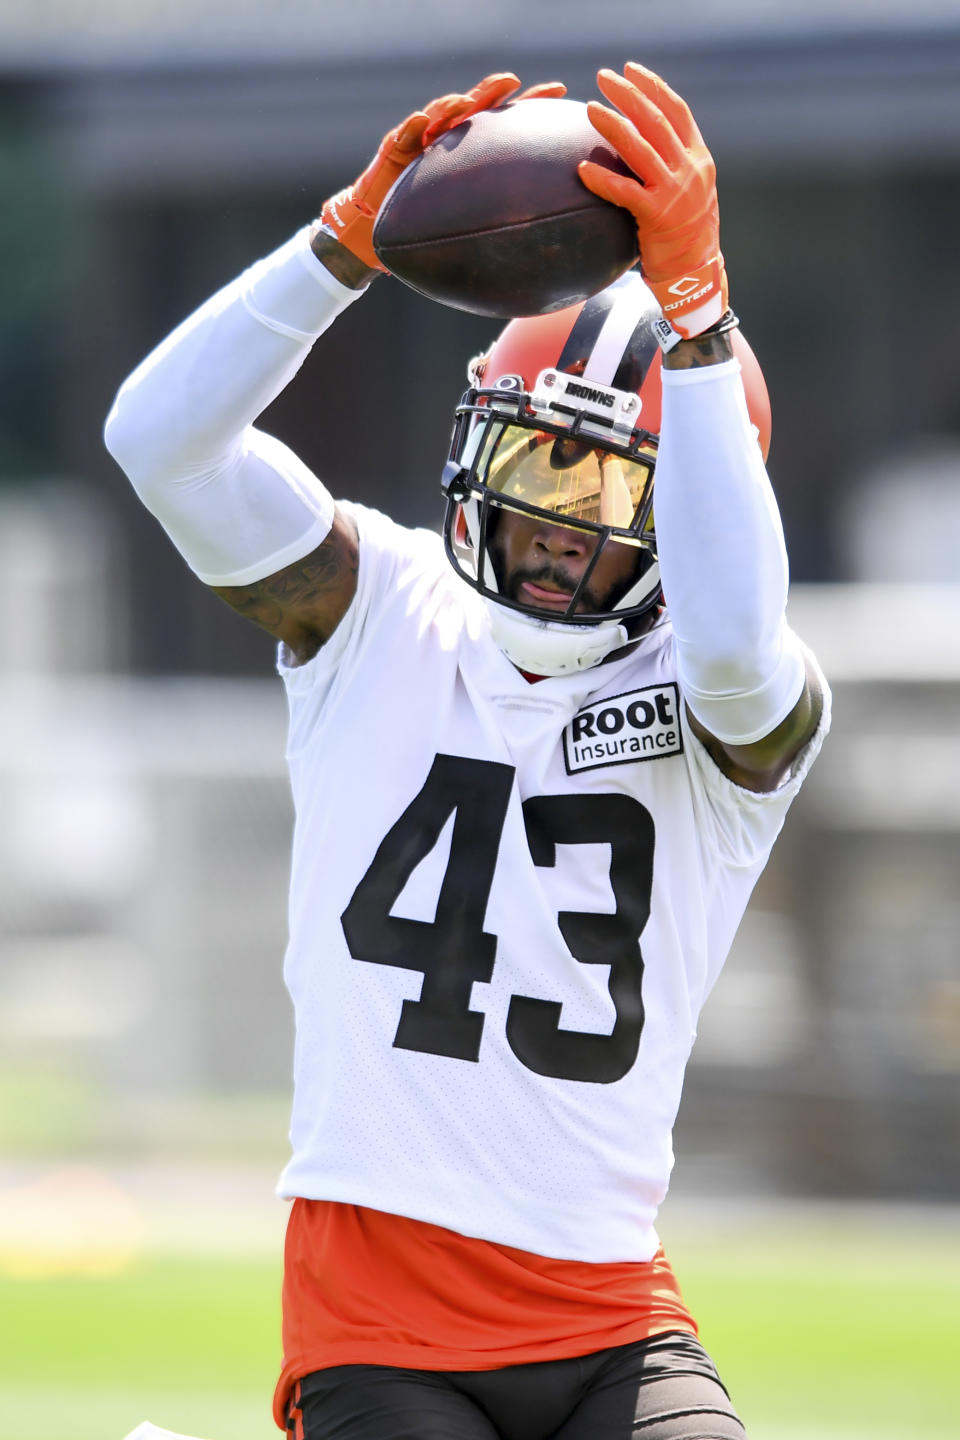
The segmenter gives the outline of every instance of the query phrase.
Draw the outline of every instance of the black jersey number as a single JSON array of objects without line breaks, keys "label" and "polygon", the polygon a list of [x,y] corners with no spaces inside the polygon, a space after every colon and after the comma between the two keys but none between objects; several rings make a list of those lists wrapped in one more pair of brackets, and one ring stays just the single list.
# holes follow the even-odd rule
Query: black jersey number
[{"label": "black jersey number", "polygon": [[[472,985],[492,979],[497,939],[482,928],[514,776],[513,767],[499,763],[438,754],[423,787],[384,838],[341,919],[352,958],[419,971],[425,976],[418,1000],[404,1000],[394,1046],[477,1062],[485,1014],[470,1007]],[[604,1084],[623,1078],[636,1060],[644,1018],[641,990],[643,963],[638,939],[649,917],[655,824],[641,802],[620,793],[531,797],[522,805],[528,842],[535,865],[553,866],[558,844],[606,843],[611,847],[610,881],[617,909],[612,913],[559,912],[558,925],[571,952],[580,963],[610,965],[609,991],[616,1013],[611,1034],[571,1031],[560,1028],[561,1003],[520,995],[511,997],[506,1024],[508,1043],[519,1060],[536,1074]],[[417,865],[432,851],[451,815],[455,813],[448,861],[433,922],[397,917],[389,913]]]}]

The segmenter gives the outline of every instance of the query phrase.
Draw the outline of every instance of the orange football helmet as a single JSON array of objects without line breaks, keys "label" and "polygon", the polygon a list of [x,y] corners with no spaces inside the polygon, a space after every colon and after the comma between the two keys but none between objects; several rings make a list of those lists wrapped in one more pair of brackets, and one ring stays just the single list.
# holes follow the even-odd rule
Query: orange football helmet
[{"label": "orange football helmet", "polygon": [[[654,481],[661,406],[660,307],[637,271],[631,271],[583,303],[550,314],[510,321],[488,352],[470,363],[470,386],[459,403],[442,486],[447,502],[443,531],[447,553],[457,573],[489,601],[495,637],[512,660],[523,668],[550,675],[593,665],[643,627],[636,623],[662,600],[654,518]],[[498,521],[506,510],[531,515],[595,536],[591,558],[563,614],[506,596],[495,543]],[[734,329],[733,348],[741,363],[749,412],[765,459],[770,439],[770,404],[760,368],[745,339]],[[629,575],[601,609],[584,613],[581,602],[602,553],[629,547],[632,565],[621,554],[616,573]]]}]

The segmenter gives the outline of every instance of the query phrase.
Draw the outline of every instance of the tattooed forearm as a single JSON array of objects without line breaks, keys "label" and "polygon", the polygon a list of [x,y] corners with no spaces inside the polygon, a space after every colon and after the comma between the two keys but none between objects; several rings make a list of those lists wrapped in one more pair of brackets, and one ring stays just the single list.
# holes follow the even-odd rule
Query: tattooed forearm
[{"label": "tattooed forearm", "polygon": [[216,594],[242,616],[272,631],[282,623],[284,612],[279,602],[268,593],[269,580],[244,587],[211,587]]},{"label": "tattooed forearm", "polygon": [[216,592],[245,615],[255,619],[254,611],[259,611],[270,617],[272,624],[283,614],[302,611],[322,602],[324,596],[339,589],[345,576],[356,577],[356,564],[348,565],[340,547],[326,542],[303,559],[260,581],[244,587],[223,587]]},{"label": "tattooed forearm", "polygon": [[302,559],[257,582],[238,587],[213,587],[215,593],[241,615],[283,639],[298,651],[303,641],[311,639],[319,644],[331,634],[350,602],[356,587],[357,565],[356,532],[338,515],[333,530],[323,544]]},{"label": "tattooed forearm", "polygon": [[721,363],[733,357],[731,331],[717,334],[708,334],[681,341],[664,356],[664,368],[671,369],[696,368]]}]

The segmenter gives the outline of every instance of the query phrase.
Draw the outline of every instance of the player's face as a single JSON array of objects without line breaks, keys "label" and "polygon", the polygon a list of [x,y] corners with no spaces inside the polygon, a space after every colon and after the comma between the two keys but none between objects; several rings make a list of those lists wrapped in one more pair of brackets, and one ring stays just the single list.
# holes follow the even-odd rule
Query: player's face
[{"label": "player's face", "polygon": [[[518,511],[504,509],[497,517],[490,545],[501,593],[508,599],[545,611],[564,612],[601,540],[598,535]],[[589,614],[607,609],[627,589],[637,569],[637,551],[623,544],[605,545],[592,572],[587,589],[577,602],[576,613]]]}]

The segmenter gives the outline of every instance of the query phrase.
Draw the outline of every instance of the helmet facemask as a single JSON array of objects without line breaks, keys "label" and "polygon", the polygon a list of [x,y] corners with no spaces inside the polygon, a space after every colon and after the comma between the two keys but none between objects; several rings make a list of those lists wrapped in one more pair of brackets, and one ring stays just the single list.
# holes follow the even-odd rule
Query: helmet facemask
[{"label": "helmet facemask", "polygon": [[[448,501],[444,532],[448,555],[458,574],[490,601],[541,622],[583,628],[609,622],[623,623],[648,612],[660,596],[652,506],[657,437],[633,425],[641,406],[637,395],[547,369],[539,374],[533,392],[524,391],[521,377],[501,376],[493,389],[471,388],[460,402],[443,488]],[[497,537],[502,518],[512,513],[569,533],[571,547],[589,556],[579,577],[562,585],[567,602],[537,603],[536,593],[517,594],[521,581],[543,575],[550,591],[558,589],[562,568],[548,565],[506,576]],[[605,593],[597,595],[596,584],[603,575]]]},{"label": "helmet facemask", "polygon": [[[458,574],[485,598],[494,642],[526,674],[560,675],[592,667],[642,635],[654,623],[662,600],[653,513],[653,481],[662,409],[660,306],[635,269],[578,306],[512,321],[468,371],[470,387],[459,404],[442,487],[447,500],[444,535],[447,554]],[[741,371],[748,410],[765,460],[770,440],[770,406],[761,370],[750,348],[735,328],[730,336]],[[570,572],[564,585],[557,533],[571,535]],[[543,585],[530,584],[535,564],[549,552],[556,557]],[[543,532],[524,531],[524,520]]]},{"label": "helmet facemask", "polygon": [[468,373],[471,387],[460,401],[443,486],[447,501],[444,534],[448,557],[459,575],[485,598],[494,640],[513,663],[528,674],[560,675],[592,667],[643,634],[656,618],[661,595],[653,519],[653,482],[660,414],[659,306],[637,271],[632,270],[576,308],[511,321]]}]

